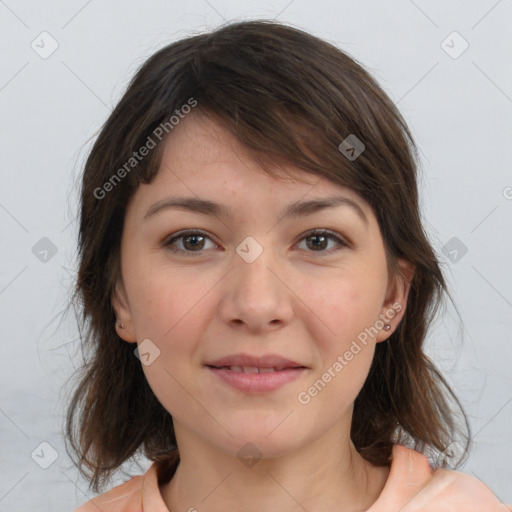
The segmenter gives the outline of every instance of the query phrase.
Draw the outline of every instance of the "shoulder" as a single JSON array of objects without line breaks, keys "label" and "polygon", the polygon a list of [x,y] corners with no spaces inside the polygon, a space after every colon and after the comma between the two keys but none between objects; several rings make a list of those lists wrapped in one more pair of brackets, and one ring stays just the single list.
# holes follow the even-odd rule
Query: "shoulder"
[{"label": "shoulder", "polygon": [[474,477],[464,473],[452,470],[438,469],[432,473],[432,476],[425,487],[425,499],[430,499],[430,505],[438,503],[446,508],[446,510],[459,510],[453,507],[458,507],[466,512],[479,512],[484,510],[487,512],[510,512],[512,509],[501,503],[492,490],[481,481]]},{"label": "shoulder", "polygon": [[109,491],[94,498],[77,508],[74,512],[96,512],[100,511],[105,512],[138,512],[142,510],[141,503],[142,483],[144,478],[141,474],[133,477],[129,480],[115,487]]},{"label": "shoulder", "polygon": [[481,481],[467,474],[452,470],[442,469],[432,470],[425,455],[400,445],[394,445],[390,475],[382,493],[371,512],[386,512],[398,508],[404,512],[430,512],[434,509],[438,512],[505,512],[512,512],[512,507],[502,504],[492,491]]}]

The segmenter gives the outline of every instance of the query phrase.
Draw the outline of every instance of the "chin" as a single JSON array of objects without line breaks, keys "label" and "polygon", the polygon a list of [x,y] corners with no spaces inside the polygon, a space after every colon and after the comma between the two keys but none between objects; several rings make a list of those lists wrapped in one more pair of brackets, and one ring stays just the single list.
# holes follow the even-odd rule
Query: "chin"
[{"label": "chin", "polygon": [[299,448],[305,440],[302,432],[308,429],[303,424],[303,431],[290,419],[293,414],[287,418],[281,415],[278,419],[269,418],[265,420],[254,418],[254,422],[246,420],[239,423],[232,421],[227,423],[229,432],[232,436],[226,435],[220,443],[220,448],[229,453],[238,457],[251,456],[257,457],[274,458],[282,456]]}]

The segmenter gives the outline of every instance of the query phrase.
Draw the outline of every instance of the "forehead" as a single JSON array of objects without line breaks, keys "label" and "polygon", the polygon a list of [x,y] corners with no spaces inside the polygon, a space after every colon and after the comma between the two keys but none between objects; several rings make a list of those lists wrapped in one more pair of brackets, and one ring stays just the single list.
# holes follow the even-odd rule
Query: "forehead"
[{"label": "forehead", "polygon": [[342,186],[322,177],[309,173],[279,159],[273,159],[270,174],[265,172],[258,161],[258,155],[245,146],[226,128],[210,117],[197,110],[191,113],[177,125],[165,142],[165,146],[159,172],[155,180],[156,188],[166,183],[180,181],[182,185],[193,184],[201,190],[212,192],[224,187],[226,191],[235,187],[248,187],[251,192],[261,188],[263,192],[297,195],[312,192],[324,195],[342,191],[346,196],[364,203],[363,199],[350,188]]},{"label": "forehead", "polygon": [[259,154],[242,145],[238,139],[226,128],[213,118],[199,111],[194,111],[182,121],[166,140],[160,171],[169,171],[192,180],[203,181],[211,186],[220,181],[236,182],[244,178],[259,181],[252,171],[264,176],[270,177],[275,187],[277,181],[282,182],[297,183],[300,179],[309,188],[319,181],[318,177],[300,170],[275,158],[271,165],[272,175],[265,173],[258,162]]},{"label": "forehead", "polygon": [[356,202],[367,217],[372,218],[372,210],[369,204],[351,189],[332,182],[326,178],[309,173],[291,164],[272,159],[270,173],[264,172],[258,160],[258,154],[241,144],[232,133],[218,122],[197,110],[182,119],[165,141],[160,168],[156,176],[150,184],[140,186],[129,208],[136,217],[146,216],[149,208],[171,196],[177,196],[208,200],[227,205],[235,212],[248,211],[260,212],[261,217],[283,211],[284,206],[296,202],[336,196],[342,196]]}]

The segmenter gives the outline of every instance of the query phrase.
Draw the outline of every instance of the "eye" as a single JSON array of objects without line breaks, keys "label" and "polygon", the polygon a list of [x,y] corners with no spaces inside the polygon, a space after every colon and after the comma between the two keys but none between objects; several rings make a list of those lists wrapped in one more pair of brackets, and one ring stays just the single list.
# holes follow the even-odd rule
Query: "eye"
[{"label": "eye", "polygon": [[[180,232],[174,235],[163,244],[172,252],[183,254],[187,256],[192,256],[199,255],[205,249],[219,247],[214,243],[210,237],[203,232],[198,230],[187,230],[189,231]],[[319,252],[330,253],[338,250],[342,247],[349,247],[349,244],[342,239],[340,235],[330,230],[320,230],[316,229],[306,233],[300,240],[300,242],[305,241],[308,252]],[[328,248],[330,241],[334,241],[338,248],[334,247]],[[208,240],[213,246],[207,247]]]},{"label": "eye", "polygon": [[349,244],[342,239],[337,233],[329,230],[314,230],[307,233],[300,241],[306,240],[306,247],[314,252],[319,252],[330,253],[339,250],[341,247],[325,250],[328,246],[330,241],[335,241],[336,245],[344,247],[349,247]]},{"label": "eye", "polygon": [[173,252],[185,254],[188,256],[196,256],[192,253],[198,253],[202,252],[202,249],[208,248],[206,242],[208,240],[213,243],[213,248],[218,247],[207,235],[200,231],[196,230],[189,230],[189,231],[178,233],[164,243],[165,247],[166,247]]}]

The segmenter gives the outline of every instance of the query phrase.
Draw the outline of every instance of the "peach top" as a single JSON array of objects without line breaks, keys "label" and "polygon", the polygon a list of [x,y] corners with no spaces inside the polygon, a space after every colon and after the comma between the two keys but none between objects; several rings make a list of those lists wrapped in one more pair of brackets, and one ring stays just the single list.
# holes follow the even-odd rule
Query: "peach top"
[{"label": "peach top", "polygon": [[[378,499],[366,512],[512,512],[512,505],[504,505],[485,484],[471,476],[457,471],[442,469],[433,471],[424,455],[401,445],[394,445],[389,477]],[[162,498],[158,484],[158,463],[154,462],[144,475],[135,476],[126,482],[91,500],[78,508],[74,512],[169,512]]]}]

